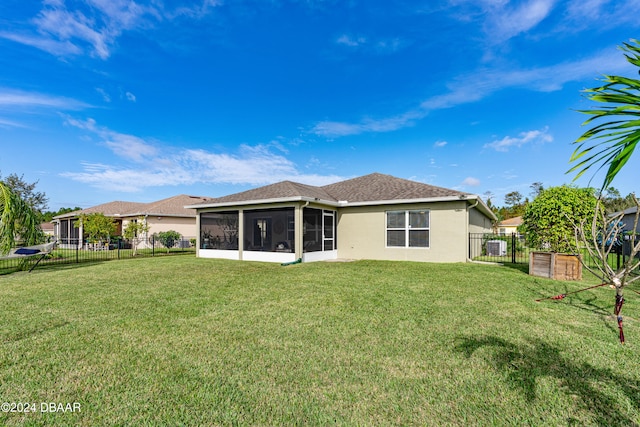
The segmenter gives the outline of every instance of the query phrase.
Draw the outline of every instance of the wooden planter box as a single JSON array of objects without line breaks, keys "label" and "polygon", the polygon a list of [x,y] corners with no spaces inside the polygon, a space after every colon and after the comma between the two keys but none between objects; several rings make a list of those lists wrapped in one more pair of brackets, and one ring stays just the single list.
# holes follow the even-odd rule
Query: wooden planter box
[{"label": "wooden planter box", "polygon": [[530,252],[529,273],[531,275],[549,278],[557,280],[582,280],[582,265],[577,255],[571,254],[566,254],[551,252]]}]

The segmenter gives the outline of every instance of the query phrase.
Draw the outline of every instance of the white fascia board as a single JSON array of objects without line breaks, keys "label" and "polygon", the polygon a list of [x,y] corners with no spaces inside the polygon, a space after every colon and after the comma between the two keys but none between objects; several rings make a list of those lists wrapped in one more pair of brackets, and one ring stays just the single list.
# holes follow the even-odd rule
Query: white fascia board
[{"label": "white fascia board", "polygon": [[480,198],[476,195],[469,194],[462,197],[458,196],[450,196],[415,199],[404,199],[382,200],[358,202],[340,201],[338,202],[298,196],[297,197],[266,199],[250,200],[246,201],[215,203],[183,206],[186,208],[199,210],[199,209],[235,207],[251,205],[268,204],[292,202],[314,202],[335,207],[349,207],[372,206],[389,205],[408,204],[464,201],[473,203],[477,200],[481,210],[490,217],[496,219],[494,214]]},{"label": "white fascia board", "polygon": [[479,202],[477,207],[493,220],[495,221],[499,220],[495,214],[481,198],[477,196],[472,197]]},{"label": "white fascia board", "polygon": [[252,205],[273,204],[277,203],[300,202],[313,202],[333,206],[341,206],[334,201],[329,201],[315,198],[296,196],[294,197],[282,198],[264,199],[250,200],[234,202],[228,202],[192,205],[187,205],[183,208],[200,210],[201,209],[225,207],[234,207]]},{"label": "white fascia board", "polygon": [[142,213],[124,214],[117,214],[113,216],[124,217],[159,217],[167,217],[190,218],[195,218],[195,213],[192,215],[166,214],[162,213],[155,213],[150,212],[146,213]]},{"label": "white fascia board", "polygon": [[453,196],[438,197],[415,199],[402,199],[382,200],[359,202],[355,202],[341,201],[337,206],[344,207],[373,206],[378,205],[410,204],[423,203],[445,202],[454,201],[466,201],[474,199],[475,196],[470,195],[465,197]]}]

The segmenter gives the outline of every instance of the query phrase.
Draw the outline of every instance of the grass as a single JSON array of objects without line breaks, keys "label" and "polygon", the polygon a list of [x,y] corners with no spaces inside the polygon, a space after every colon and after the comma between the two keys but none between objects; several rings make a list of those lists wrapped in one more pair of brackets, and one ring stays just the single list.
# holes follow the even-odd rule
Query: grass
[{"label": "grass", "polygon": [[[123,249],[97,250],[99,251],[70,248],[57,248],[43,258],[38,264],[41,268],[45,266],[72,263],[97,262],[137,257],[175,255],[189,255],[195,253],[195,247],[179,248],[172,248],[157,247],[153,248],[142,248],[135,251],[132,249]],[[27,270],[31,267],[38,261],[39,255],[22,258],[6,258],[0,257],[0,275],[9,274],[22,270]]]},{"label": "grass", "polygon": [[629,293],[624,309],[627,345],[619,345],[612,310],[614,293],[606,287],[572,295],[561,301],[534,302],[538,298],[576,290],[591,283],[559,282],[532,277],[515,268],[466,264],[433,264],[394,262],[312,263],[283,267],[279,265],[204,259],[186,256],[137,259],[87,265],[77,264],[0,277],[0,401],[44,402],[81,403],[80,413],[0,413],[0,425],[486,425],[640,425],[640,367],[637,362],[640,349],[639,296]]}]

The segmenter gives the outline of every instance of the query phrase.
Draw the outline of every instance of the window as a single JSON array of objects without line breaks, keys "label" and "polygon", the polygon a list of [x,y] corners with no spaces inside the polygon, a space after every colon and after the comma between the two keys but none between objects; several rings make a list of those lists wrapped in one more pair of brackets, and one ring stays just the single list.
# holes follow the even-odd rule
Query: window
[{"label": "window", "polygon": [[201,239],[201,249],[238,250],[238,229],[239,215],[236,210],[231,212],[202,213],[200,217]]},{"label": "window", "polygon": [[386,211],[386,247],[420,247],[425,248],[429,247],[429,210],[410,210],[406,211]]}]

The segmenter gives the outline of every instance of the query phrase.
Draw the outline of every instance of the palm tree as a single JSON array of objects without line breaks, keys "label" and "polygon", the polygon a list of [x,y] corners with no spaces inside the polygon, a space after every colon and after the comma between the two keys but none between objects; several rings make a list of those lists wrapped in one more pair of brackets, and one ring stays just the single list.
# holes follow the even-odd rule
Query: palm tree
[{"label": "palm tree", "polygon": [[0,254],[7,254],[14,244],[17,236],[28,245],[39,243],[43,240],[43,234],[39,224],[39,218],[36,212],[4,183],[0,180]]},{"label": "palm tree", "polygon": [[[592,167],[598,167],[597,171],[606,166],[609,166],[602,185],[602,189],[609,187],[614,178],[632,155],[640,139],[640,80],[625,77],[605,75],[601,81],[606,83],[602,86],[585,90],[588,100],[608,104],[599,109],[579,111],[592,116],[582,124],[585,125],[602,118],[611,120],[596,126],[587,131],[572,144],[579,144],[570,158],[570,162],[579,162],[566,173],[577,172],[574,181]],[[633,38],[630,43],[624,43],[620,48],[625,54],[626,59],[635,66],[640,67],[640,42]]]}]

